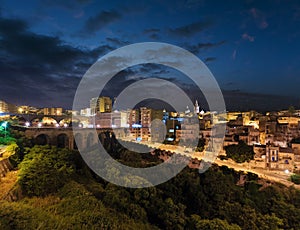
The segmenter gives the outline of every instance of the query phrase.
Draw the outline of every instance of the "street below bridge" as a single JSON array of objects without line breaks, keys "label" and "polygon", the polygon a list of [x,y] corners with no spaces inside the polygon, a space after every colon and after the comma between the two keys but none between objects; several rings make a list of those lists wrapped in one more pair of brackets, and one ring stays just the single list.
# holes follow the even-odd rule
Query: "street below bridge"
[{"label": "street below bridge", "polygon": [[[287,172],[276,170],[271,170],[259,168],[254,168],[248,163],[237,163],[230,159],[226,160],[222,160],[218,157],[212,162],[220,166],[226,166],[235,170],[238,171],[250,172],[258,175],[258,177],[269,181],[276,182],[283,184],[288,187],[292,186],[300,190],[300,185],[297,185],[290,181],[291,172],[285,173]],[[185,156],[198,159],[198,160],[202,160],[205,154],[204,152],[193,152],[191,149],[180,146],[170,145],[145,141],[138,142],[134,141],[134,143],[138,143],[147,145],[149,147],[166,151],[174,152],[172,153],[176,154],[185,155]],[[128,138],[122,138],[123,141],[133,141]]]}]

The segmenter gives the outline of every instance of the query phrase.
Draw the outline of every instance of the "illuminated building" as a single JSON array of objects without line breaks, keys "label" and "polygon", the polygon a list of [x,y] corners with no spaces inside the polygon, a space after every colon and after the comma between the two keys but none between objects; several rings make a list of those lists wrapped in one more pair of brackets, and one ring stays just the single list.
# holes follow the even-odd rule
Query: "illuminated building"
[{"label": "illuminated building", "polygon": [[96,114],[97,112],[104,113],[108,113],[112,112],[112,100],[108,97],[95,97],[97,98],[93,98],[90,100],[90,104],[91,112],[92,114]]},{"label": "illuminated building", "polygon": [[8,104],[5,102],[1,100],[0,101],[0,113],[3,113],[8,112]]},{"label": "illuminated building", "polygon": [[45,108],[43,109],[44,115],[52,115],[50,116],[57,115],[62,115],[62,113],[63,109],[61,108]]},{"label": "illuminated building", "polygon": [[[95,117],[93,117],[94,121],[94,124],[97,126],[95,127],[104,128],[111,128],[112,126],[112,113],[97,113]],[[93,124],[93,120],[92,122],[89,122]]]},{"label": "illuminated building", "polygon": [[91,116],[92,115],[91,108],[84,108],[86,109],[81,109],[80,111],[80,115],[83,116]]},{"label": "illuminated building", "polygon": [[17,113],[17,107],[14,105],[1,100],[0,101],[0,113],[8,113],[6,112],[13,113]]},{"label": "illuminated building", "polygon": [[163,117],[163,111],[161,110],[156,110],[144,107],[141,107],[140,110],[140,119],[142,127],[141,130],[141,134],[142,140],[149,140],[151,135],[151,123],[152,121],[158,119],[156,120],[162,121]]}]

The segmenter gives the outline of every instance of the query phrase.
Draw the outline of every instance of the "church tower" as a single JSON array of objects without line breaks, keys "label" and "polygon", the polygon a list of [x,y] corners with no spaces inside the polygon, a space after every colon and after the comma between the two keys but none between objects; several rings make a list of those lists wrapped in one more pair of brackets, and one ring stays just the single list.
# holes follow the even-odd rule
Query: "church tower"
[{"label": "church tower", "polygon": [[194,112],[195,114],[199,114],[200,110],[200,109],[197,99],[194,106]]}]

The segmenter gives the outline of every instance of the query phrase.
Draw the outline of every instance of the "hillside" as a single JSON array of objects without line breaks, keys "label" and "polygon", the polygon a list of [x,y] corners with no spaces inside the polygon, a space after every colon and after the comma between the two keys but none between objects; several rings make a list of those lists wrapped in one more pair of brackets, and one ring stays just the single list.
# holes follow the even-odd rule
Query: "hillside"
[{"label": "hillside", "polygon": [[[0,229],[273,229],[300,229],[300,191],[277,184],[262,186],[256,175],[250,173],[246,174],[224,167],[213,166],[206,172],[200,175],[197,169],[186,168],[170,181],[155,187],[139,189],[133,189],[121,187],[108,183],[91,172],[80,157],[79,153],[47,146],[36,146],[28,150],[19,167],[19,175],[16,189],[20,190],[22,194],[17,202],[0,201]],[[148,153],[142,154],[131,152],[120,147],[112,148],[108,144],[108,149],[113,157],[124,164],[143,167],[160,163],[158,159]],[[244,181],[241,185],[237,185],[242,176]]]}]

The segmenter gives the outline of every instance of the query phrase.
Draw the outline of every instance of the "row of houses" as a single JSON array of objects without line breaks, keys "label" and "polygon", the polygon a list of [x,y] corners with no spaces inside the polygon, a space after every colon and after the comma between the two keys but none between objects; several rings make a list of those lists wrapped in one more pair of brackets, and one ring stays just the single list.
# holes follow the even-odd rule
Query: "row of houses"
[{"label": "row of houses", "polygon": [[288,114],[288,112],[269,113],[264,115],[251,111],[252,112],[240,113],[229,113],[225,137],[224,142],[224,146],[234,144],[238,144],[239,141],[242,141],[253,147],[253,150],[255,154],[255,158],[253,162],[251,162],[252,167],[274,170],[300,171],[300,144],[297,143],[297,140],[300,136],[300,117],[296,114]]}]

